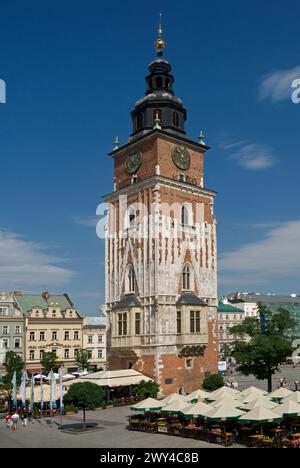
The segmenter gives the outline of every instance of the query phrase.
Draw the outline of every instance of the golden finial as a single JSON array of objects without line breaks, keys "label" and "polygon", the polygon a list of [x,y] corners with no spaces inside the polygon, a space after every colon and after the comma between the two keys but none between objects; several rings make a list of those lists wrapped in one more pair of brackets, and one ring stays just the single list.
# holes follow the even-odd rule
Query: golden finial
[{"label": "golden finial", "polygon": [[157,55],[162,57],[164,49],[165,45],[165,42],[163,38],[162,19],[162,13],[160,13],[160,17],[158,31],[158,37],[155,43],[156,51],[157,49]]}]

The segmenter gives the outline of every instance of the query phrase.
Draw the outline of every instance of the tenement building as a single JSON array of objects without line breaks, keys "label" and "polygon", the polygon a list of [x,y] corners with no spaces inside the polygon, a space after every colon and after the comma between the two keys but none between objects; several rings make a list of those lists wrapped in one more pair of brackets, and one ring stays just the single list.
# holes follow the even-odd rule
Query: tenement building
[{"label": "tenement building", "polygon": [[205,375],[217,372],[218,340],[217,315],[217,243],[214,201],[216,193],[205,186],[204,173],[205,154],[208,149],[200,133],[199,142],[188,138],[185,129],[187,113],[181,101],[174,93],[174,78],[171,72],[171,65],[164,57],[164,42],[161,28],[156,42],[157,58],[149,65],[149,73],[146,78],[146,95],[136,103],[131,113],[133,129],[129,141],[121,147],[117,138],[115,148],[110,155],[114,162],[114,191],[103,198],[108,205],[108,220],[106,236],[106,307],[109,318],[108,341],[108,366],[110,370],[133,368],[158,381],[162,393],[180,392],[185,393],[199,388]]},{"label": "tenement building", "polygon": [[24,338],[25,342],[24,349],[24,353],[26,368],[29,373],[41,372],[41,360],[45,352],[52,352],[56,354],[57,358],[57,366],[54,370],[62,369],[64,373],[78,371],[78,366],[76,363],[76,353],[83,347],[82,334],[82,326],[83,320],[71,300],[67,294],[59,295],[50,295],[47,291],[40,294],[24,294],[20,292],[14,295],[17,306],[24,317],[25,333]]},{"label": "tenement building", "polygon": [[24,320],[20,310],[15,302],[14,295],[2,292],[0,294],[0,376],[4,374],[5,369],[3,365],[5,361],[6,354],[9,350],[15,352],[23,358],[24,348],[24,341],[23,337],[24,327]]},{"label": "tenement building", "polygon": [[244,322],[245,314],[243,310],[234,306],[228,302],[229,301],[225,299],[219,302],[218,311],[219,342],[219,354],[221,358],[223,358],[226,347],[232,345],[237,338],[236,336],[231,333],[231,328],[235,326],[240,325]]},{"label": "tenement building", "polygon": [[89,357],[90,369],[94,371],[102,371],[106,370],[106,317],[85,317],[83,321],[83,347],[88,353]]}]

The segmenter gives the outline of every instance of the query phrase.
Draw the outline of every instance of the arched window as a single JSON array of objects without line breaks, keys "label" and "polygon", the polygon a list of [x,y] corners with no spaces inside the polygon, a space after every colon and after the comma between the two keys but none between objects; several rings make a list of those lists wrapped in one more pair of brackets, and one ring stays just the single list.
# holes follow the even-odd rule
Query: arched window
[{"label": "arched window", "polygon": [[136,224],[136,212],[133,206],[130,206],[128,210],[128,226],[130,227],[134,227]]},{"label": "arched window", "polygon": [[167,78],[165,81],[165,88],[170,89],[170,79]]},{"label": "arched window", "polygon": [[157,119],[159,119],[161,121],[162,114],[160,109],[157,109],[153,111],[153,122]]},{"label": "arched window", "polygon": [[141,113],[140,112],[137,116],[136,124],[137,128],[137,130],[141,129],[143,125],[143,114]]},{"label": "arched window", "polygon": [[134,269],[132,265],[131,265],[127,268],[126,277],[126,285],[125,283],[126,289],[126,293],[133,293],[135,289],[135,274]]},{"label": "arched window", "polygon": [[157,77],[156,80],[156,87],[158,88],[162,88],[163,86],[163,81],[161,77]]},{"label": "arched window", "polygon": [[181,211],[181,224],[184,226],[189,225],[189,211],[187,205],[183,205]]},{"label": "arched window", "polygon": [[189,264],[187,264],[184,266],[183,273],[183,290],[190,290],[191,288],[191,268]]},{"label": "arched window", "polygon": [[179,127],[179,116],[177,112],[174,112],[173,115],[173,124],[175,127]]},{"label": "arched window", "polygon": [[149,89],[152,89],[153,85],[152,83],[152,79],[149,79],[148,83]]}]

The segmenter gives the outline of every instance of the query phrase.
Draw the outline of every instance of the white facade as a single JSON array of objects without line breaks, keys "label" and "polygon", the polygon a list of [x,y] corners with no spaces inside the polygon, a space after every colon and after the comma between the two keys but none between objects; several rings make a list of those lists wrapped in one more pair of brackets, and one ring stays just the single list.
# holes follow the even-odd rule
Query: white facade
[{"label": "white facade", "polygon": [[106,359],[107,361],[106,352],[106,317],[85,317],[83,324],[83,348],[89,352],[89,358],[91,367],[95,370],[106,370]]}]

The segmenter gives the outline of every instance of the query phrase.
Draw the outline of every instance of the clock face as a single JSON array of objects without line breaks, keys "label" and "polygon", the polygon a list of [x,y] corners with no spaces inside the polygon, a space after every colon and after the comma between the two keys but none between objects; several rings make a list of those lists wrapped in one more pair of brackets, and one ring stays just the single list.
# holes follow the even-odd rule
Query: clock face
[{"label": "clock face", "polygon": [[186,170],[190,168],[190,166],[191,160],[189,151],[186,148],[182,146],[178,146],[173,149],[172,154],[172,158],[174,163],[178,168],[182,170]]},{"label": "clock face", "polygon": [[128,156],[125,163],[126,171],[131,174],[136,173],[139,168],[140,168],[142,160],[142,153],[139,151],[134,151]]}]

